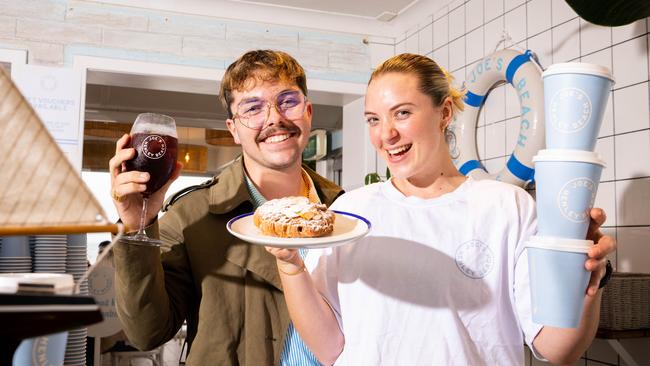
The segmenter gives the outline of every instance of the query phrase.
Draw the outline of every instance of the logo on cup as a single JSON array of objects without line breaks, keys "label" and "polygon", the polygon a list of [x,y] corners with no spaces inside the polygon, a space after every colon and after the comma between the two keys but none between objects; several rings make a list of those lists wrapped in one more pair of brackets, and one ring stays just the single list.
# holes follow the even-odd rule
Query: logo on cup
[{"label": "logo on cup", "polygon": [[558,194],[558,206],[562,215],[567,219],[573,222],[579,223],[588,220],[589,217],[587,209],[592,206],[595,199],[595,184],[591,179],[584,177],[580,177],[571,180],[564,184]]},{"label": "logo on cup", "polygon": [[457,266],[462,273],[468,277],[475,279],[483,278],[489,273],[493,266],[494,261],[494,257],[490,248],[485,244],[478,240],[474,239],[460,245],[456,251],[455,260]]},{"label": "logo on cup", "polygon": [[554,128],[560,132],[569,133],[577,132],[586,126],[591,116],[592,110],[592,105],[589,96],[583,90],[575,88],[564,88],[559,91],[552,97],[550,105],[550,117]]},{"label": "logo on cup", "polygon": [[142,151],[147,158],[154,159],[159,159],[163,157],[166,151],[166,144],[164,140],[161,136],[157,135],[148,135],[144,140],[142,144]]}]

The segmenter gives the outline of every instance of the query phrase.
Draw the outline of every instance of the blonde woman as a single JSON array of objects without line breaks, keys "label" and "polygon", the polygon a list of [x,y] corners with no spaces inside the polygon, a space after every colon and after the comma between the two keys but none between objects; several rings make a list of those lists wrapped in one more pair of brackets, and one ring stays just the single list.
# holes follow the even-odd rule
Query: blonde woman
[{"label": "blonde woman", "polygon": [[307,267],[294,250],[267,248],[275,255],[291,317],[302,338],[323,364],[346,365],[524,365],[524,343],[528,344],[538,358],[544,358],[554,363],[571,363],[581,355],[593,339],[598,324],[600,296],[598,285],[605,271],[605,256],[617,246],[612,238],[601,234],[598,229],[604,220],[603,210],[593,209],[590,237],[596,242],[585,265],[593,275],[586,295],[582,322],[578,329],[561,329],[541,326],[532,322],[527,260],[524,243],[536,230],[535,203],[528,193],[515,186],[491,180],[478,181],[464,176],[452,164],[446,140],[447,128],[454,114],[463,109],[462,94],[451,86],[449,75],[430,59],[419,55],[401,54],[386,61],[371,75],[365,101],[365,114],[371,141],[392,172],[392,179],[355,190],[338,198],[331,208],[361,214],[374,224],[370,235],[352,244],[308,254]]}]

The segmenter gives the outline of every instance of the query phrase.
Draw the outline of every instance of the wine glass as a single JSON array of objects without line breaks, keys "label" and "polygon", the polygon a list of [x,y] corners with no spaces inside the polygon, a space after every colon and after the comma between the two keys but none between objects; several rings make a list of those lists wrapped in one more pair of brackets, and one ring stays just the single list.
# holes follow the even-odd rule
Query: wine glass
[{"label": "wine glass", "polygon": [[142,192],[143,202],[138,233],[123,237],[123,240],[133,244],[155,246],[161,245],[162,241],[148,237],[144,229],[149,196],[159,190],[169,179],[176,165],[178,144],[175,120],[171,117],[165,115],[152,113],[141,113],[137,117],[130,132],[130,146],[136,150],[136,156],[132,159],[125,162],[126,170],[132,171],[149,172],[150,178],[146,185],[146,190]]}]

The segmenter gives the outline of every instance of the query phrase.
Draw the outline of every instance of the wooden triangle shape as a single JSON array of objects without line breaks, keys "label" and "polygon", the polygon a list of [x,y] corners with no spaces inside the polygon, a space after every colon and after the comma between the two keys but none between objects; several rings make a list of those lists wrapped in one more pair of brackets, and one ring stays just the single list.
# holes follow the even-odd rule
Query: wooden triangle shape
[{"label": "wooden triangle shape", "polygon": [[4,71],[0,70],[0,235],[21,235],[60,234],[90,232],[117,232],[117,225],[110,225],[102,208],[69,161],[36,113]]}]

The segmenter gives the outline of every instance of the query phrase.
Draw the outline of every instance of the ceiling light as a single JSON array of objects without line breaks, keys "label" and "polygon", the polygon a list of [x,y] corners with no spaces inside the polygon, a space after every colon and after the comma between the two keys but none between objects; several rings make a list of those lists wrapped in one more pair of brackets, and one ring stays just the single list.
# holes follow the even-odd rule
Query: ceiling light
[{"label": "ceiling light", "polygon": [[395,18],[397,15],[397,13],[392,12],[388,11],[384,11],[376,17],[377,20],[385,22],[388,22]]}]

